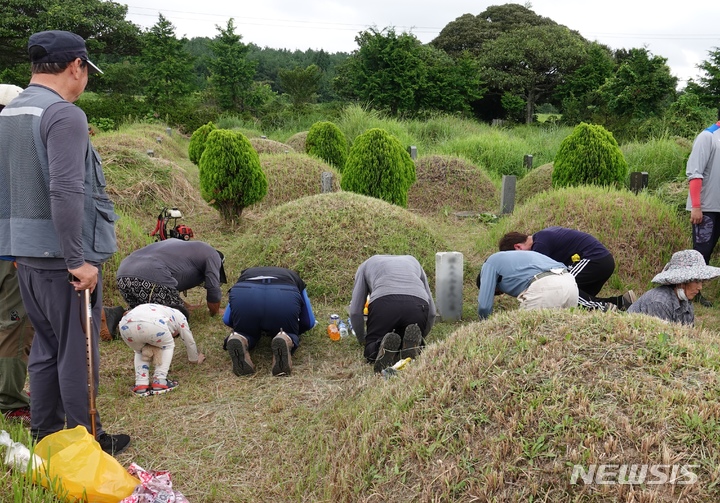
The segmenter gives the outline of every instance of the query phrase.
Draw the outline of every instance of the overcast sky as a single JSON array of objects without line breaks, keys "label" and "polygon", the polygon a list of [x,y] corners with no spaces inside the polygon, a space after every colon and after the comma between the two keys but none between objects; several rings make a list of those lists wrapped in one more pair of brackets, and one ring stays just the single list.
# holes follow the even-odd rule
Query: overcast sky
[{"label": "overcast sky", "polygon": [[[174,24],[177,37],[217,36],[217,25],[225,27],[228,19],[234,18],[236,30],[244,42],[277,49],[323,49],[329,52],[351,52],[358,48],[354,38],[359,32],[373,26],[381,29],[391,26],[399,33],[408,31],[425,43],[433,40],[447,24],[466,13],[477,15],[491,5],[502,5],[507,2],[447,0],[268,0],[132,0],[128,3],[115,0],[128,6],[128,19],[146,29],[155,24],[160,12]],[[720,46],[720,2],[692,0],[679,1],[661,0],[593,0],[535,0],[531,2],[515,2],[528,7],[536,13],[579,32],[587,39],[596,40],[614,49],[646,47],[652,54],[666,58],[673,74],[680,79],[679,88],[683,87],[688,78],[698,78],[696,65],[708,58],[708,52]]]}]

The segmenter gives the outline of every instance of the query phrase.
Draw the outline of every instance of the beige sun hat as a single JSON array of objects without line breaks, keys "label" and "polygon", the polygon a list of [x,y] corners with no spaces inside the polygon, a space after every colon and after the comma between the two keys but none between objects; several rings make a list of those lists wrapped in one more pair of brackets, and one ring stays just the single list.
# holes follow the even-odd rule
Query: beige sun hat
[{"label": "beige sun hat", "polygon": [[13,99],[23,91],[23,89],[17,86],[9,84],[0,84],[0,106],[5,106],[9,104]]},{"label": "beige sun hat", "polygon": [[662,272],[656,275],[652,280],[653,283],[664,285],[676,285],[693,281],[700,281],[712,279],[720,276],[720,268],[706,265],[704,258],[701,253],[695,250],[682,250],[673,254],[670,260],[665,266]]}]

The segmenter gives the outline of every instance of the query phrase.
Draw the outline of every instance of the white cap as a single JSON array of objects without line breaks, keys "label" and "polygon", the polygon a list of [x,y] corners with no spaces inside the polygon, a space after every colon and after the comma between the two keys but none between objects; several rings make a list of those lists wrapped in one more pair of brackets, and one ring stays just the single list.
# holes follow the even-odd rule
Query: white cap
[{"label": "white cap", "polygon": [[23,91],[23,89],[17,86],[8,84],[0,84],[0,106],[5,106],[9,104],[13,99]]}]

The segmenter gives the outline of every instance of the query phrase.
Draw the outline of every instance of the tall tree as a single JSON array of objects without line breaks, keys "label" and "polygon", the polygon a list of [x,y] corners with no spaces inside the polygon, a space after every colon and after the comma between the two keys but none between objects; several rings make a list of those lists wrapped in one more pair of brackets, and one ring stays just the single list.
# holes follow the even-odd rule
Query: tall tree
[{"label": "tall tree", "polygon": [[602,87],[600,91],[605,101],[608,113],[618,119],[645,119],[652,116],[661,116],[666,108],[675,100],[676,94],[677,78],[671,75],[670,69],[666,63],[667,59],[662,57],[653,55],[646,48],[635,48],[629,50],[629,57],[622,62],[613,76]]},{"label": "tall tree", "polygon": [[696,66],[702,73],[700,76],[698,86],[693,88],[693,92],[697,95],[703,105],[713,107],[717,109],[720,102],[720,48],[716,47],[708,53],[709,58]]},{"label": "tall tree", "polygon": [[127,6],[112,1],[94,0],[76,0],[69,2],[62,0],[3,0],[0,4],[0,70],[4,82],[11,83],[4,75],[12,75],[18,85],[25,86],[30,75],[27,42],[31,34],[40,31],[54,29],[72,31],[86,39],[89,51],[94,61],[100,59],[99,54],[133,55],[139,52],[140,28],[125,19],[127,12]]},{"label": "tall tree", "polygon": [[476,69],[467,59],[456,62],[437,49],[425,46],[412,34],[404,33],[398,35],[392,27],[381,31],[372,28],[355,37],[359,47],[338,70],[335,82],[338,93],[343,97],[362,101],[377,109],[386,110],[392,114],[413,114],[423,110],[434,109],[448,111],[466,111],[469,107],[469,102],[483,95]]},{"label": "tall tree", "polygon": [[298,108],[315,101],[322,76],[322,72],[319,67],[313,64],[305,68],[281,69],[279,73],[280,83],[282,87],[289,96],[294,107]]},{"label": "tall tree", "polygon": [[421,57],[427,68],[427,77],[416,93],[416,102],[419,110],[439,110],[447,112],[455,112],[470,113],[472,104],[483,97],[486,90],[481,77],[480,67],[476,60],[467,54],[461,56],[456,59],[452,58],[443,51],[430,46],[422,46]]},{"label": "tall tree", "polygon": [[211,73],[210,80],[215,97],[221,110],[241,112],[247,108],[253,91],[253,79],[255,72],[255,64],[247,58],[249,47],[242,42],[242,36],[235,33],[234,19],[230,17],[225,28],[216,26],[219,33],[209,45],[214,57],[208,62]]},{"label": "tall tree", "polygon": [[401,111],[406,113],[415,109],[415,93],[426,76],[420,55],[421,42],[414,36],[407,33],[396,34],[393,27],[382,30],[372,28],[360,33],[355,39],[359,47],[350,57],[339,71],[339,77],[336,83],[339,94],[350,99],[354,98],[370,103],[374,108],[387,110],[394,115]]},{"label": "tall tree", "polygon": [[557,86],[551,101],[562,106],[563,122],[573,125],[583,122],[594,122],[593,116],[598,103],[598,90],[608,79],[614,75],[616,65],[609,48],[596,42],[591,42],[587,48],[587,57],[584,63],[573,72],[565,76],[562,82]]},{"label": "tall tree", "polygon": [[187,94],[193,90],[193,58],[184,50],[184,41],[176,39],[174,26],[160,13],[157,23],[143,34],[143,47],[140,60],[143,65],[145,81],[144,86],[146,99],[154,106],[163,110],[174,105]]},{"label": "tall tree", "polygon": [[550,19],[536,14],[529,7],[511,3],[497,6],[491,6],[476,16],[469,14],[464,14],[446,25],[431,43],[435,47],[443,50],[452,56],[456,57],[467,51],[476,56],[480,55],[485,51],[484,46],[487,42],[497,39],[501,34],[518,29],[533,26],[546,26],[558,24]]},{"label": "tall tree", "polygon": [[483,54],[477,58],[484,68],[483,74],[491,85],[524,99],[526,104],[525,111],[525,119],[527,123],[532,122],[536,103],[543,97],[551,95],[564,78],[576,70],[586,59],[587,42],[578,34],[561,25],[545,25],[543,26],[530,26],[502,33],[499,37],[485,44]]}]

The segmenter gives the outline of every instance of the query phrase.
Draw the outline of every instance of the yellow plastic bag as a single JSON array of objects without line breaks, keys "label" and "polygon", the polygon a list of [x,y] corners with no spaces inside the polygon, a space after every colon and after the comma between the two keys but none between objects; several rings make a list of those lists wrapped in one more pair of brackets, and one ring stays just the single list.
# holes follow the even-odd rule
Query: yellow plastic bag
[{"label": "yellow plastic bag", "polygon": [[95,503],[116,503],[130,495],[140,481],[131,475],[110,455],[103,451],[98,443],[82,425],[71,429],[62,430],[45,437],[36,445],[34,453],[44,460],[44,468],[34,473],[34,481],[53,491],[56,495],[69,501],[87,501]]}]

